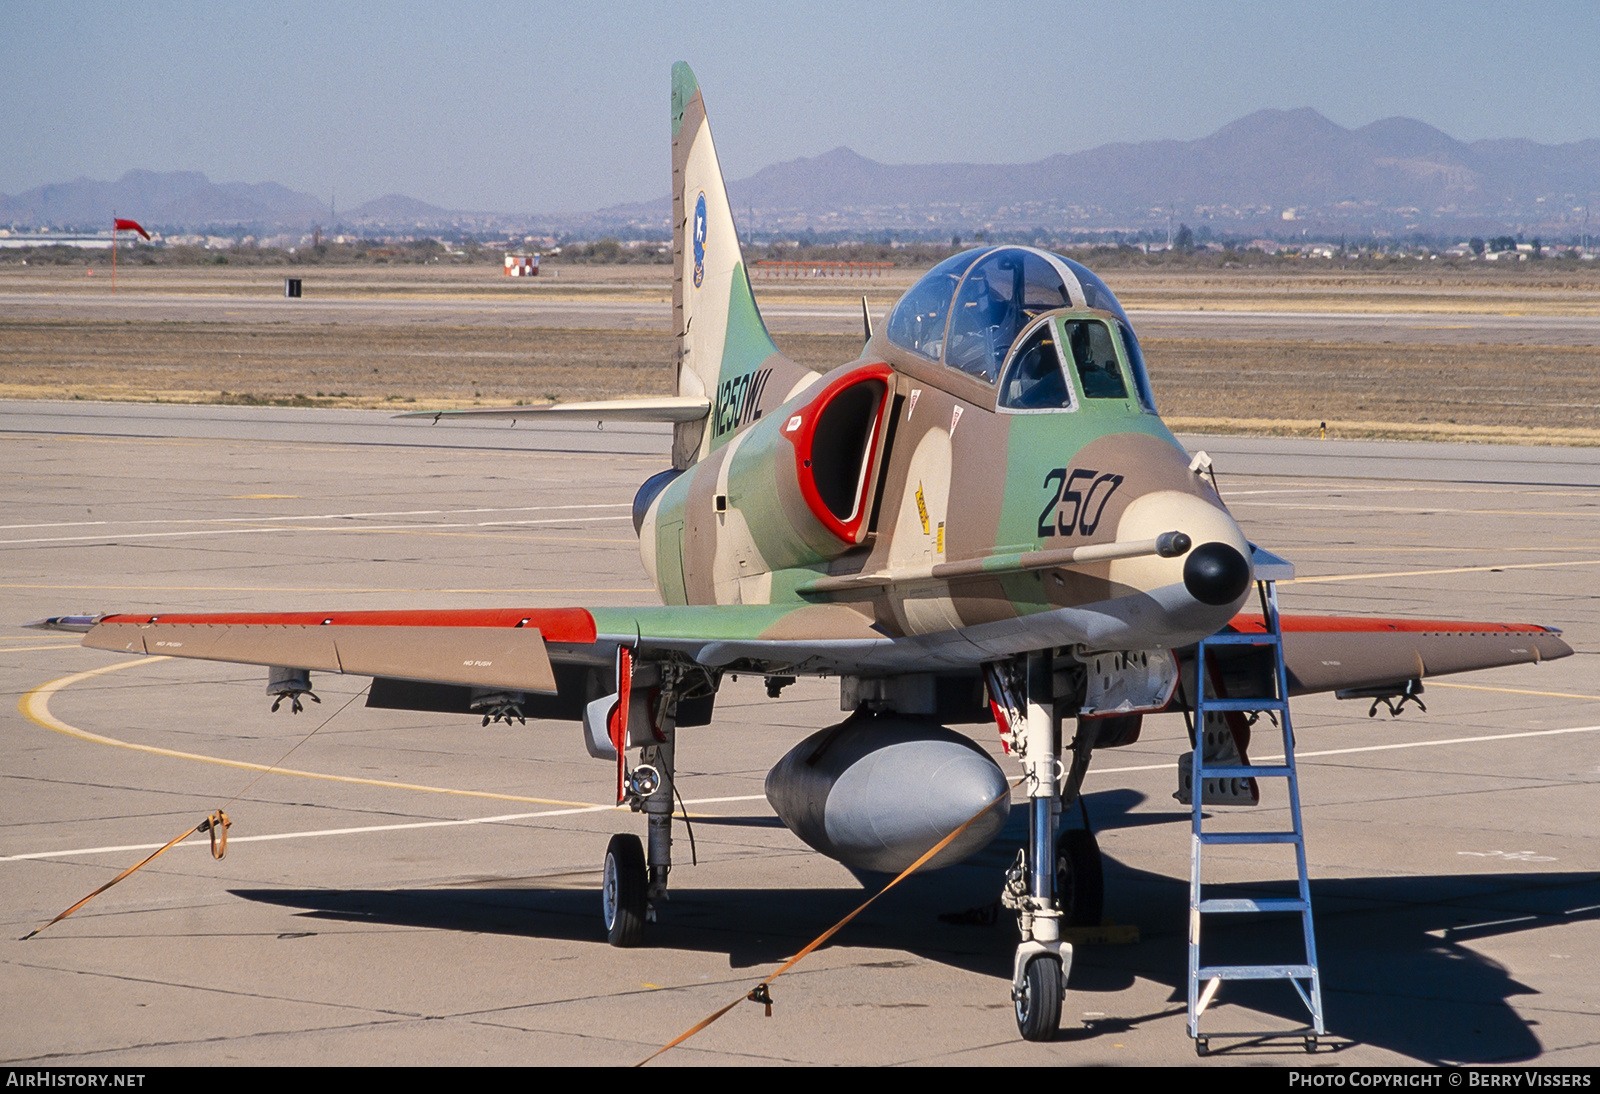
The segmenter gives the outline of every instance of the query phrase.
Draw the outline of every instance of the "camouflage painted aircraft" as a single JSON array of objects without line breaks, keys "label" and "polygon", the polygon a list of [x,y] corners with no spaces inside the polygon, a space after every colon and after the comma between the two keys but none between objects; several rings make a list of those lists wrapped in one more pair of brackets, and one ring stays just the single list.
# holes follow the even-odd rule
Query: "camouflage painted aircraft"
[{"label": "camouflage painted aircraft", "polygon": [[[671,103],[677,394],[668,398],[443,413],[482,418],[582,417],[673,422],[672,466],[644,482],[633,504],[642,555],[664,604],[649,607],[60,617],[41,624],[87,631],[84,643],[100,649],[269,665],[269,693],[297,710],[314,670],[373,676],[368,706],[581,722],[589,752],[617,765],[617,796],[647,815],[647,841],[619,834],[605,854],[602,910],[611,943],[638,945],[666,890],[671,861],[675,733],[708,722],[725,673],[763,674],[773,696],[799,675],[838,676],[845,721],[805,739],[770,771],[766,790],[778,817],[812,847],[860,870],[900,871],[991,803],[997,803],[930,861],[931,868],[966,859],[994,838],[1011,806],[1007,777],[987,752],[948,725],[998,722],[1003,744],[1022,763],[1030,836],[1008,887],[1022,933],[1013,987],[1020,1030],[1034,1039],[1054,1034],[1070,959],[1061,924],[1099,921],[1099,858],[1090,833],[1057,842],[1060,810],[1075,799],[1092,751],[1136,740],[1143,713],[1192,708],[1195,643],[1224,628],[1261,629],[1261,616],[1239,616],[1257,580],[1286,574],[1287,564],[1248,543],[1208,477],[1158,417],[1137,338],[1114,294],[1082,264],[1036,249],[1003,245],[964,252],[939,263],[905,294],[854,360],[820,376],[783,356],[767,332],[751,291],[700,91],[691,70],[674,67]],[[1285,656],[1293,693],[1333,690],[1405,703],[1424,676],[1567,656],[1557,632],[1535,625],[1285,617]],[[1225,690],[1253,669],[1224,661],[1205,686]],[[1248,731],[1233,714],[1227,729],[1242,756]],[[1255,799],[1252,785],[1232,788],[1241,805]]]}]

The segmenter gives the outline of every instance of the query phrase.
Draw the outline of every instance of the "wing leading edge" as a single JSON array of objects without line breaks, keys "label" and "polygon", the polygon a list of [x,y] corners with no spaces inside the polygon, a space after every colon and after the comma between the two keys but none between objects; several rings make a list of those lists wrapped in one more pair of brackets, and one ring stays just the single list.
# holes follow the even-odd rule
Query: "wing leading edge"
[{"label": "wing leading edge", "polygon": [[[970,672],[995,655],[956,633],[921,638],[891,637],[859,612],[842,605],[663,606],[664,607],[175,614],[54,617],[29,626],[84,632],[84,646],[120,652],[283,667],[441,684],[555,694],[577,677],[565,669],[609,666],[623,644],[639,655],[677,655],[714,670],[784,673],[881,675],[899,672]],[[1481,669],[1557,659],[1573,653],[1555,629],[1532,624],[1283,616],[1285,656],[1294,695],[1373,686]],[[1235,631],[1261,631],[1260,616],[1240,615],[1230,625]]]}]

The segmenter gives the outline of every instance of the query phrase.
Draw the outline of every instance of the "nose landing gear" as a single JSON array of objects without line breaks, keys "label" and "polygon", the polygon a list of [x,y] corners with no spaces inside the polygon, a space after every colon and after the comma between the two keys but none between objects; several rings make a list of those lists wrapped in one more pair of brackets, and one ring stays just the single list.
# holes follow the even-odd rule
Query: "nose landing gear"
[{"label": "nose landing gear", "polygon": [[1091,753],[1088,741],[1073,741],[1073,760],[1062,790],[1058,740],[1060,723],[1054,704],[1051,654],[1047,650],[986,667],[986,680],[1009,745],[1023,765],[1029,827],[1027,843],[1008,876],[1001,903],[1017,912],[1021,940],[1014,957],[1012,996],[1018,1029],[1025,1041],[1049,1041],[1058,1031],[1073,949],[1061,936],[1061,927],[1099,921],[1102,889],[1099,851],[1087,829],[1056,838],[1064,798],[1069,803],[1076,798]]}]

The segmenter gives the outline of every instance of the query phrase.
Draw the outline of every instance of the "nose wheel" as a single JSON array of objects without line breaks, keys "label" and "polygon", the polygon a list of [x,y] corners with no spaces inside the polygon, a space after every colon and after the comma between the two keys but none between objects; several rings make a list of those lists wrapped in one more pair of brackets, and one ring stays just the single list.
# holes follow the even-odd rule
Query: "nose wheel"
[{"label": "nose wheel", "polygon": [[1018,985],[1013,991],[1016,1021],[1021,1036],[1026,1040],[1035,1042],[1052,1040],[1059,1029],[1064,993],[1061,963],[1052,956],[1042,955],[1029,960]]},{"label": "nose wheel", "polygon": [[646,917],[648,890],[647,870],[643,846],[638,837],[630,834],[612,836],[605,855],[602,891],[602,910],[608,943],[618,947],[631,947],[641,945]]}]

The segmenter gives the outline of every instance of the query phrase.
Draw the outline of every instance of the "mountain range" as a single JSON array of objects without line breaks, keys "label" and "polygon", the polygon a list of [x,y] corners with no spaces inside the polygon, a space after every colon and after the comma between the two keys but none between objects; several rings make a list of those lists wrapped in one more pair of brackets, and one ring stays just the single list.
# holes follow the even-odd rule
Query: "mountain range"
[{"label": "mountain range", "polygon": [[[1348,130],[1309,108],[1255,112],[1199,139],[1119,142],[1020,164],[882,164],[842,147],[822,155],[775,164],[728,186],[741,226],[767,232],[901,230],[912,233],[1037,228],[1055,232],[1153,229],[1178,220],[1234,233],[1403,232],[1525,231],[1560,236],[1581,230],[1590,201],[1600,196],[1600,139],[1548,146],[1519,138],[1462,142],[1421,121],[1395,117]],[[214,183],[199,173],[135,170],[114,182],[79,179],[0,198],[0,222],[16,226],[104,226],[113,210],[167,231],[233,225],[260,231],[331,224],[330,207],[318,198],[274,183]],[[356,228],[395,231],[454,229],[659,233],[666,229],[671,207],[666,197],[569,216],[452,211],[393,193],[337,214],[338,223]]]},{"label": "mountain range", "polygon": [[[1462,142],[1418,120],[1391,117],[1352,131],[1308,108],[1255,112],[1195,141],[1119,142],[1021,164],[885,165],[842,147],[819,156],[776,164],[729,185],[730,199],[757,229],[809,225],[905,227],[928,224],[1058,229],[1145,228],[1172,218],[1216,224],[1222,230],[1420,230],[1578,230],[1588,203],[1600,197],[1600,139],[1546,146],[1522,138]],[[637,215],[650,206],[620,206],[600,212],[620,218]]]},{"label": "mountain range", "polygon": [[309,228],[314,224],[328,225],[334,220],[359,226],[440,225],[472,215],[455,213],[399,194],[391,194],[338,213],[319,198],[275,183],[213,183],[202,172],[130,170],[113,183],[82,178],[70,182],[41,186],[15,196],[0,195],[0,222],[22,227],[61,226],[95,229],[105,227],[114,211],[140,220],[145,226],[166,231],[235,225],[259,228]]}]

